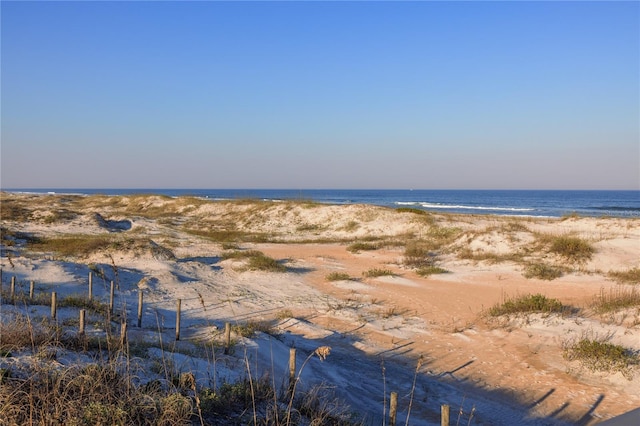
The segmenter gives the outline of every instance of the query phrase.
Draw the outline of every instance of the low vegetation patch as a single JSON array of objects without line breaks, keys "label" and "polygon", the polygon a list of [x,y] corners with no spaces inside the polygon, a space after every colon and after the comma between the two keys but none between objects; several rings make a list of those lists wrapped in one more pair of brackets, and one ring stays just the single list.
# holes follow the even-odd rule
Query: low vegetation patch
[{"label": "low vegetation patch", "polygon": [[383,269],[373,268],[363,272],[363,276],[367,278],[373,278],[383,276],[393,276],[395,275],[391,270],[387,269]]},{"label": "low vegetation patch", "polygon": [[418,208],[404,207],[394,209],[399,213],[411,213],[423,216],[427,216],[429,215],[427,211]]},{"label": "low vegetation patch", "polygon": [[565,342],[563,346],[563,355],[567,360],[572,361],[577,360],[585,367],[592,371],[616,373],[614,372],[620,372],[627,378],[631,379],[631,369],[640,363],[639,356],[630,349],[598,339],[584,337],[578,340]]},{"label": "low vegetation patch", "polygon": [[503,315],[523,313],[561,313],[565,308],[559,300],[547,297],[541,294],[529,294],[507,299],[503,302],[495,305],[488,310],[489,315],[494,317]]},{"label": "low vegetation patch", "polygon": [[427,277],[431,275],[449,273],[449,271],[443,268],[436,266],[425,266],[417,269],[416,272],[419,276],[423,277]]},{"label": "low vegetation patch", "polygon": [[338,272],[333,272],[326,275],[325,278],[328,281],[342,281],[351,280],[351,278],[348,273]]},{"label": "low vegetation patch", "polygon": [[267,321],[249,321],[242,324],[237,324],[232,327],[232,331],[238,335],[247,338],[251,338],[255,336],[256,332],[261,332],[269,334],[272,334],[274,329],[271,323]]},{"label": "low vegetation patch", "polygon": [[625,271],[611,271],[607,273],[608,277],[612,279],[621,284],[640,284],[640,268],[636,267]]},{"label": "low vegetation patch", "polygon": [[223,260],[230,259],[247,259],[247,269],[252,270],[256,270],[270,272],[286,272],[287,270],[286,266],[274,259],[267,256],[259,250],[233,250],[222,253],[221,257]]},{"label": "low vegetation patch", "polygon": [[361,251],[371,251],[379,249],[379,245],[375,243],[369,242],[357,242],[352,244],[347,247],[347,251],[349,251],[353,253],[357,253]]},{"label": "low vegetation patch", "polygon": [[526,266],[524,273],[524,277],[529,279],[534,278],[551,281],[564,275],[561,269],[553,266],[542,263],[533,263]]}]

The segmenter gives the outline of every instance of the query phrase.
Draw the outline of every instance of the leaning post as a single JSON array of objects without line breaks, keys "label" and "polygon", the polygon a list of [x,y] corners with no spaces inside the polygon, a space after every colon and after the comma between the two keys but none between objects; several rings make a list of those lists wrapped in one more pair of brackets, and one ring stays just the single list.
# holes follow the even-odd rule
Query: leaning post
[{"label": "leaning post", "polygon": [[176,316],[176,335],[175,339],[177,342],[180,338],[180,327],[181,307],[181,299],[177,299]]}]

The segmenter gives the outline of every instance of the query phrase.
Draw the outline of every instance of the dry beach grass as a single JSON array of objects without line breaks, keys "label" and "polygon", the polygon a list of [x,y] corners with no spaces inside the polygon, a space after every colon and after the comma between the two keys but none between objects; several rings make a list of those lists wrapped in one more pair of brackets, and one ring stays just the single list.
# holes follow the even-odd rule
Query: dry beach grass
[{"label": "dry beach grass", "polygon": [[[381,424],[387,415],[389,392],[398,392],[398,423],[439,424],[440,404],[450,404],[459,424],[593,424],[640,406],[638,355],[640,351],[640,312],[638,264],[640,257],[640,220],[632,219],[567,217],[548,219],[433,214],[411,209],[391,209],[366,205],[331,206],[309,202],[211,201],[187,197],[38,195],[1,193],[3,293],[0,336],[1,368],[0,416],[71,416],[82,425],[101,415],[115,424],[177,424],[185,420],[197,424],[355,424]],[[294,402],[287,387],[289,347],[296,346],[299,358]],[[116,281],[116,305],[113,316],[104,313],[110,281]],[[57,291],[62,302],[56,321],[49,320],[49,293]],[[140,329],[135,322],[138,291],[144,291],[145,311]],[[225,322],[232,323],[233,349],[225,352],[223,330]],[[79,308],[89,313],[85,336],[77,337]],[[88,272],[93,273],[96,301],[85,303]],[[181,299],[181,340],[175,341],[176,299]],[[126,346],[117,336],[123,319],[129,324]],[[100,391],[104,376],[118,385],[107,392]],[[317,349],[331,347],[331,355],[322,363]],[[30,280],[36,282],[35,300],[26,296]],[[72,414],[69,399],[85,398]],[[9,277],[15,277],[17,289],[11,301]]]}]

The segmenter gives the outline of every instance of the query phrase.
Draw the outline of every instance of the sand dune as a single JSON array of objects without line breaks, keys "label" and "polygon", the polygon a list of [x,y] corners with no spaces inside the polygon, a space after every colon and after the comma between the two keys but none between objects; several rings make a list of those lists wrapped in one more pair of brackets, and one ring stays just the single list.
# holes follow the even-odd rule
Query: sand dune
[{"label": "sand dune", "polygon": [[[241,340],[260,368],[285,371],[289,347],[296,346],[304,355],[325,344],[333,349],[327,361],[310,363],[303,376],[305,383],[324,382],[372,424],[381,424],[385,389],[400,394],[399,420],[406,416],[416,365],[421,360],[412,401],[411,424],[437,424],[441,403],[464,411],[463,424],[473,411],[472,424],[594,424],[640,406],[640,372],[595,372],[562,356],[566,343],[591,335],[640,353],[640,306],[601,315],[590,307],[597,294],[636,288],[637,282],[618,283],[610,273],[638,269],[640,258],[640,221],[636,219],[582,218],[545,219],[429,214],[363,205],[334,206],[297,202],[229,202],[155,196],[89,197],[3,193],[2,198],[2,247],[3,289],[12,275],[20,282],[37,281],[39,291],[84,292],[89,269],[103,276],[96,280],[96,295],[106,298],[109,280],[118,280],[118,305],[134,323],[138,289],[144,289],[146,306],[142,330],[132,330],[129,339],[146,339],[161,327],[171,340],[177,299],[182,299],[182,341],[197,340],[221,331],[225,322],[272,321],[274,333]],[[492,318],[486,312],[509,297],[536,293],[557,299],[573,309],[562,314],[532,313]],[[550,249],[550,241],[559,235],[583,240],[594,250],[590,257],[575,260]],[[30,245],[25,241],[34,236],[42,238],[106,239],[107,243],[88,246],[78,243],[76,252],[64,253],[44,244]],[[287,268],[283,273],[250,269],[245,258],[228,256],[232,251],[257,250]],[[406,262],[408,247],[420,247],[430,264],[448,272],[423,276]],[[242,360],[221,356],[220,375],[227,379],[242,376]],[[528,266],[541,264],[561,272],[556,279],[525,278]],[[183,363],[198,372],[201,384],[211,379],[205,361],[189,356]],[[15,308],[4,304],[1,314],[4,322]],[[372,270],[385,270],[393,275],[370,276]],[[328,280],[330,273],[346,274],[340,279]]]}]

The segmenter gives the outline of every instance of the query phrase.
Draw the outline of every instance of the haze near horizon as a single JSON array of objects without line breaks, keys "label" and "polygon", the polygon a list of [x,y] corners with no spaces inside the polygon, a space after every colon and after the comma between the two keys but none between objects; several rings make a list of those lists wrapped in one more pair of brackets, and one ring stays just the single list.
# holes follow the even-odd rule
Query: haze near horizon
[{"label": "haze near horizon", "polygon": [[632,2],[5,2],[1,3],[1,188],[251,188],[640,189],[640,3]]}]

